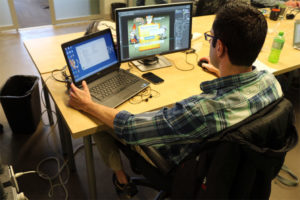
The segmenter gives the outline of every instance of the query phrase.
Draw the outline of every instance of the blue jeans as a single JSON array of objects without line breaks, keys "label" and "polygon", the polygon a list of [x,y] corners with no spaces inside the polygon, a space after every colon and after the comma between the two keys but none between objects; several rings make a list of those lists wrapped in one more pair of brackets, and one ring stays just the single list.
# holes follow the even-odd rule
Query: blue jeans
[{"label": "blue jeans", "polygon": [[[141,6],[145,5],[145,0],[136,0],[136,6]],[[164,0],[155,0],[155,3],[158,4],[163,4],[168,3]]]}]

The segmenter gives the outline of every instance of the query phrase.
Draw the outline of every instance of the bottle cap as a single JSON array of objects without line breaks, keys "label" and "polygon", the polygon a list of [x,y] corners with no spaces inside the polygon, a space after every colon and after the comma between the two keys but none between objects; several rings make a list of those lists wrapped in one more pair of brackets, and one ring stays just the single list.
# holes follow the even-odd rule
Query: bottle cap
[{"label": "bottle cap", "polygon": [[282,32],[281,30],[279,33],[279,36],[283,36],[284,34],[283,30]]},{"label": "bottle cap", "polygon": [[271,9],[271,11],[276,12],[280,12],[280,9],[276,8],[272,8],[274,9]]}]

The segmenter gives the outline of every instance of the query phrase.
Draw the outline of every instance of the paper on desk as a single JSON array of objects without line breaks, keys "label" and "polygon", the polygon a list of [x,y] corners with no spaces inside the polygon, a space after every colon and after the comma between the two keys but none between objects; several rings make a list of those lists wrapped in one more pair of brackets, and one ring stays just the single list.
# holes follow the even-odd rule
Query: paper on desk
[{"label": "paper on desk", "polygon": [[256,59],[254,63],[252,64],[258,69],[256,70],[262,71],[260,70],[265,70],[271,73],[275,72],[277,70],[275,69],[274,69],[266,65],[257,59]]}]

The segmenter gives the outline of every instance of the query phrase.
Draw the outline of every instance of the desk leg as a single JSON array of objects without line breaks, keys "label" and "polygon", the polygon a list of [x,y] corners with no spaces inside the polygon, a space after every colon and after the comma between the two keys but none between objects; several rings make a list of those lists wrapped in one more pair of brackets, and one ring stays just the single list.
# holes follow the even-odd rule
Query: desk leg
[{"label": "desk leg", "polygon": [[97,197],[96,186],[95,173],[94,162],[92,144],[92,139],[91,135],[90,135],[83,137],[84,142],[85,152],[86,163],[87,169],[87,174],[89,191],[90,199],[96,199]]},{"label": "desk leg", "polygon": [[62,150],[62,152],[64,155],[67,154],[67,146],[66,144],[65,133],[66,135],[63,122],[62,117],[57,107],[56,106],[56,111],[57,121],[60,137],[61,144]]},{"label": "desk leg", "polygon": [[72,143],[71,134],[64,121],[60,112],[56,106],[56,109],[57,120],[59,131],[61,143],[63,154],[67,154],[68,162],[68,163],[70,170],[75,171],[76,169],[74,158],[73,149]]},{"label": "desk leg", "polygon": [[53,117],[51,109],[51,105],[50,103],[48,90],[45,85],[43,88],[45,102],[48,116],[50,126],[51,125],[53,125],[54,124]]}]

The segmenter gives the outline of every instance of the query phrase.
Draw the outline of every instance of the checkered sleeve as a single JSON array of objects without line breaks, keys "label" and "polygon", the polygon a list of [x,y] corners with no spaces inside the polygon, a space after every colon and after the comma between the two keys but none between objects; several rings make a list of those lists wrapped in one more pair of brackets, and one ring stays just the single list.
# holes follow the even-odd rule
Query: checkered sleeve
[{"label": "checkered sleeve", "polygon": [[188,139],[198,137],[197,132],[202,127],[198,124],[202,124],[201,117],[194,115],[192,110],[189,110],[190,106],[188,106],[182,102],[180,102],[175,104],[175,106],[171,108],[164,108],[158,111],[150,112],[134,115],[124,111],[119,112],[115,118],[114,123],[114,128],[115,132],[118,136],[126,141],[130,144],[149,145],[156,145],[169,143],[178,141],[184,139]]}]

